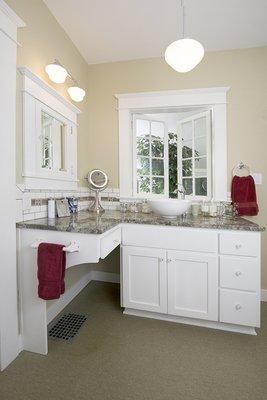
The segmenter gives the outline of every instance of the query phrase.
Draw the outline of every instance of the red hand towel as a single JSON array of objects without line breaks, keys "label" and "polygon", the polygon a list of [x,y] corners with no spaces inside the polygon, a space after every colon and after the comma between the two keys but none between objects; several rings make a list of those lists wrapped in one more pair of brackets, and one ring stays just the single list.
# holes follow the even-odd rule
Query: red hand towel
[{"label": "red hand towel", "polygon": [[38,278],[39,282],[38,289],[38,296],[43,299],[46,300],[58,299],[65,291],[65,283],[64,281],[66,265],[66,255],[63,249],[64,245],[61,245],[49,243],[41,243],[38,247]]},{"label": "red hand towel", "polygon": [[258,214],[258,207],[256,194],[255,183],[253,178],[250,174],[249,176],[243,176],[245,177],[234,176],[232,182],[231,195],[233,203],[235,203],[237,210],[238,215],[243,216],[254,216]]}]

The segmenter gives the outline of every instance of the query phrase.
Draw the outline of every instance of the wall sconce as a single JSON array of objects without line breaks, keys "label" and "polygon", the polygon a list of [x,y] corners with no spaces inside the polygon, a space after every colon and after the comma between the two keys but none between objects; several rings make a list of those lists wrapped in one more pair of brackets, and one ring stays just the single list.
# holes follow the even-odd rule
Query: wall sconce
[{"label": "wall sconce", "polygon": [[55,82],[56,83],[64,83],[68,75],[68,73],[66,69],[56,60],[52,63],[46,66],[45,69],[51,81]]},{"label": "wall sconce", "polygon": [[83,101],[84,97],[86,93],[83,89],[77,86],[71,86],[73,87],[69,87],[68,90],[67,90],[70,96],[74,101],[79,102]]},{"label": "wall sconce", "polygon": [[85,90],[79,87],[78,86],[76,81],[64,66],[57,60],[56,59],[53,63],[49,64],[45,67],[45,71],[46,71],[51,81],[52,81],[56,83],[64,83],[67,77],[68,77],[74,82],[74,86],[70,87],[67,89],[68,93],[72,100],[76,102],[80,102],[83,100],[86,93]]}]

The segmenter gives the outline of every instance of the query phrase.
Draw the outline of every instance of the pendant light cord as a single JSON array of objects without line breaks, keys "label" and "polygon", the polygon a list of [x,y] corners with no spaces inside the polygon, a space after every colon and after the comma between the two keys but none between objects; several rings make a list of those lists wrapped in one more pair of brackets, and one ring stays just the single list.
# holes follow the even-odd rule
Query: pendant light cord
[{"label": "pendant light cord", "polygon": [[185,33],[185,9],[184,0],[181,0],[181,4],[182,16],[182,39],[184,39]]}]

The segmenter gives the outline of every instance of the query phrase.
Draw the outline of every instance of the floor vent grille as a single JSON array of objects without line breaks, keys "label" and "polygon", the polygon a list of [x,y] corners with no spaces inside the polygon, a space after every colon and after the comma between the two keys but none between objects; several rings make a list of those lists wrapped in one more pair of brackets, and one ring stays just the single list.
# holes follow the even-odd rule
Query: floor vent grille
[{"label": "floor vent grille", "polygon": [[84,315],[73,314],[69,313],[71,314],[66,314],[64,315],[49,329],[48,334],[49,339],[68,341],[70,341],[74,339],[74,338],[77,334],[79,330],[87,319]]}]

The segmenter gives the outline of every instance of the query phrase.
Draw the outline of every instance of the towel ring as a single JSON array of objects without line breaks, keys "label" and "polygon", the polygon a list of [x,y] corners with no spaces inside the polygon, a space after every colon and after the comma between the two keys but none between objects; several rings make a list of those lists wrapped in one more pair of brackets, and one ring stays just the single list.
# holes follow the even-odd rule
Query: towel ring
[{"label": "towel ring", "polygon": [[242,174],[241,176],[245,176],[249,176],[250,174],[250,170],[249,166],[245,164],[242,161],[239,163],[234,167],[232,171],[232,175],[235,176],[235,175],[239,176],[238,173],[238,172],[246,170],[245,171],[248,173],[245,175]]}]

